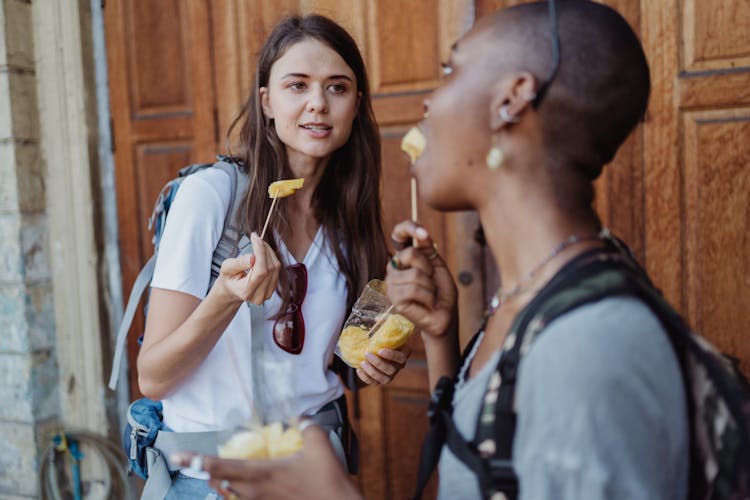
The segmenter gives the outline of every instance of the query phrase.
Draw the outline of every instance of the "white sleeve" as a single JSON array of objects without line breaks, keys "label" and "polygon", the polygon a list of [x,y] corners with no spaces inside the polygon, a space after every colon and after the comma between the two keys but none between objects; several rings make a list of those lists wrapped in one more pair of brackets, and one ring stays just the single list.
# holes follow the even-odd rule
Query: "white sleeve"
[{"label": "white sleeve", "polygon": [[153,278],[150,286],[187,293],[202,300],[206,295],[210,278],[212,255],[221,234],[229,202],[230,178],[220,169],[208,169],[191,175],[182,182],[170,208],[160,244]]}]

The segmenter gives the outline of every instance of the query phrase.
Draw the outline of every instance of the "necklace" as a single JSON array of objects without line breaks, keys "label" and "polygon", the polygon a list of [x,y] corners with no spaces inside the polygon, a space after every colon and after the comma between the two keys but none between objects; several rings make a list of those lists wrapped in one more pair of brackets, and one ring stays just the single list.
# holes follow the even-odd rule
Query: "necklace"
[{"label": "necklace", "polygon": [[595,235],[571,235],[560,243],[543,259],[537,264],[520,280],[509,290],[503,292],[501,287],[495,292],[485,313],[485,320],[491,316],[505,303],[511,298],[519,294],[531,281],[551,260],[565,249],[577,243],[584,241],[591,241],[603,238],[606,230],[604,230],[600,233]]}]

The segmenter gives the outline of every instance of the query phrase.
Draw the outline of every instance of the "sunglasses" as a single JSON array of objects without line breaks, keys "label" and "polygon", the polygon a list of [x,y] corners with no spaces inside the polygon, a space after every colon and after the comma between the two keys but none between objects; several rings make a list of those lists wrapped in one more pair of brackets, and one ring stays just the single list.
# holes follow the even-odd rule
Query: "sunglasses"
[{"label": "sunglasses", "polygon": [[276,345],[290,354],[299,354],[303,348],[305,336],[305,325],[301,307],[306,295],[308,278],[306,267],[301,262],[286,267],[290,283],[290,302],[285,313],[276,320],[273,327],[273,335]]},{"label": "sunglasses", "polygon": [[532,103],[534,108],[538,108],[550,85],[556,76],[560,63],[560,42],[558,28],[555,0],[548,0],[549,15],[550,23],[550,32],[552,44],[552,68],[546,80],[542,83],[537,91],[536,96]]}]

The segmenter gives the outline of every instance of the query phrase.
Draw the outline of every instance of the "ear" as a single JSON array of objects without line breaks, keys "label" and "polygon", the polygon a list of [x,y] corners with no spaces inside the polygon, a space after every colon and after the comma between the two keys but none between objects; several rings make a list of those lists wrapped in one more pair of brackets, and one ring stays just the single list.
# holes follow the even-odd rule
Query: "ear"
[{"label": "ear", "polygon": [[267,87],[260,87],[259,91],[261,106],[264,114],[267,118],[272,119],[274,118],[273,110],[270,104],[269,96]]},{"label": "ear", "polygon": [[519,119],[525,110],[530,107],[531,103],[535,97],[536,80],[532,74],[528,72],[521,72],[512,76],[497,83],[492,91],[492,97],[490,100],[490,116],[489,118],[491,130],[497,131],[510,123],[501,117],[500,110],[503,106],[507,108],[507,115]]}]

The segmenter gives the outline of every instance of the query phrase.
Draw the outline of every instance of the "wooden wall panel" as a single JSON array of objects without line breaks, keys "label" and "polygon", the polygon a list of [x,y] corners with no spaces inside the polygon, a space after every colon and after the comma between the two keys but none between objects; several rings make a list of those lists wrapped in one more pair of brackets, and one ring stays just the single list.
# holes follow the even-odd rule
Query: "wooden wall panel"
[{"label": "wooden wall panel", "polygon": [[[187,38],[189,37],[187,13],[184,2],[172,0],[153,3],[150,8],[138,8],[137,2],[130,0],[125,19],[128,48],[127,52],[129,72],[133,79],[131,83],[131,111],[138,120],[167,112],[190,112],[189,105],[191,99],[190,84],[191,80],[186,73],[189,67],[186,60]],[[176,68],[178,71],[171,71],[166,68]]]},{"label": "wooden wall panel", "polygon": [[692,71],[750,66],[750,2],[740,0],[722,1],[684,0],[682,26],[684,39],[683,56],[685,69]]},{"label": "wooden wall panel", "polygon": [[[137,216],[139,221],[147,221],[151,215],[154,202],[165,183],[174,177],[177,170],[190,163],[194,153],[191,143],[150,143],[137,145],[135,153],[135,170],[138,198],[137,203],[138,211]],[[140,245],[144,255],[149,255],[153,250],[150,234],[142,234]]]},{"label": "wooden wall panel", "polygon": [[[640,125],[632,133],[620,149],[612,162],[604,167],[602,175],[595,184],[596,192],[595,205],[603,224],[628,243],[641,261],[645,261],[644,234],[645,215],[644,208],[645,198],[643,172],[644,168],[643,145],[644,126]],[[608,0],[604,3],[618,10],[629,23],[636,33],[640,33],[640,23],[641,19],[639,3],[631,0]]]},{"label": "wooden wall panel", "polygon": [[[217,126],[217,141],[215,147],[217,151],[222,152],[229,150],[226,140],[228,129],[247,99],[249,90],[252,86],[257,58],[263,43],[276,23],[285,16],[299,12],[299,0],[218,0],[209,3],[211,26],[213,39],[212,54],[215,81],[218,90],[215,105],[215,119]],[[235,140],[235,134],[230,142]]]},{"label": "wooden wall panel", "polygon": [[440,26],[438,20],[437,0],[415,0],[408,2],[397,0],[383,0],[371,3],[369,11],[369,41],[371,45],[370,69],[374,92],[390,92],[434,87],[437,82],[440,58],[438,38],[440,34]]},{"label": "wooden wall panel", "polygon": [[[411,498],[414,493],[415,486],[414,475],[411,471],[418,470],[421,447],[417,446],[404,446],[404,443],[421,443],[426,433],[426,426],[414,424],[420,422],[425,418],[425,409],[429,404],[429,398],[422,387],[417,390],[409,390],[397,389],[384,391],[384,403],[387,428],[393,431],[385,434],[386,464],[390,480],[387,485],[386,498],[401,499]],[[436,473],[424,494],[424,498],[434,498],[437,491]]]},{"label": "wooden wall panel", "polygon": [[643,20],[641,36],[650,66],[652,83],[648,122],[644,135],[644,157],[648,160],[644,170],[645,210],[646,214],[645,239],[645,264],[653,280],[662,290],[668,299],[679,308],[683,306],[682,271],[684,266],[681,248],[683,239],[680,212],[681,168],[679,164],[678,109],[675,105],[674,96],[677,78],[678,33],[676,27],[677,0],[665,0],[661,2],[643,2]]},{"label": "wooden wall panel", "polygon": [[684,117],[685,171],[685,246],[687,305],[686,312],[691,325],[710,339],[721,349],[741,358],[744,371],[750,372],[750,345],[737,326],[747,324],[750,314],[750,260],[748,256],[750,245],[750,143],[750,108],[686,113]]}]

